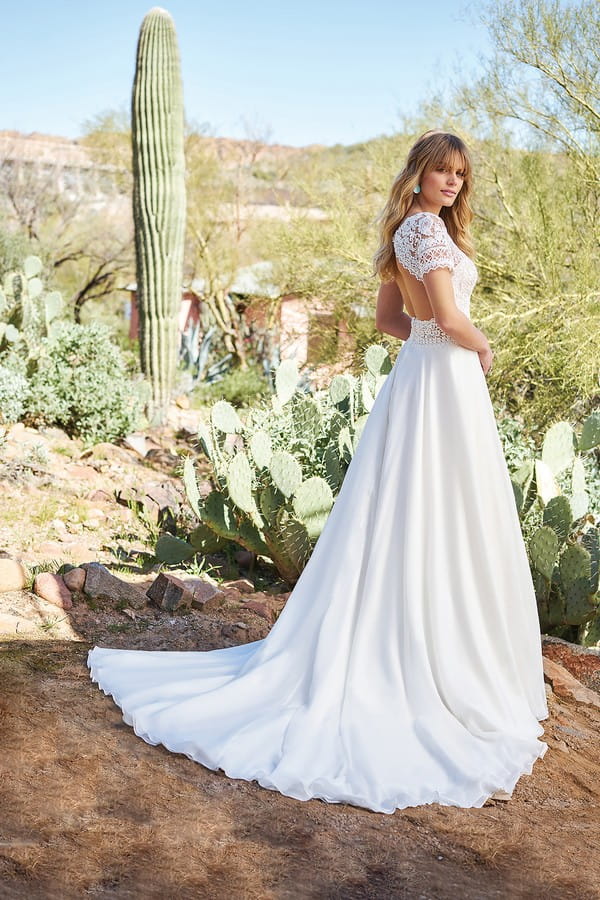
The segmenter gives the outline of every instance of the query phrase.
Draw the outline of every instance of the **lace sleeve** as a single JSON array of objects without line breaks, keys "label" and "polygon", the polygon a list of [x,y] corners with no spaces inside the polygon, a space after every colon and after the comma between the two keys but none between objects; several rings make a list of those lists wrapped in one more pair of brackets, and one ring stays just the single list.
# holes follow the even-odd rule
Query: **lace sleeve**
[{"label": "lace sleeve", "polygon": [[403,222],[394,234],[393,242],[397,261],[412,274],[421,281],[426,273],[437,268],[448,268],[452,273],[455,265],[450,239],[445,226],[441,219],[435,214],[422,213],[410,217]]}]

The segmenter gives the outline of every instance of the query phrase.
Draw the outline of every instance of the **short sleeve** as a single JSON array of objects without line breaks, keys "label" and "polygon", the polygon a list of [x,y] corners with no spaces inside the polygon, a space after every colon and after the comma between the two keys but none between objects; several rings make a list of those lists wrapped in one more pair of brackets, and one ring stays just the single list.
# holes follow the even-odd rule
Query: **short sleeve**
[{"label": "short sleeve", "polygon": [[393,243],[397,261],[421,282],[425,274],[436,268],[448,268],[452,273],[455,263],[451,240],[443,222],[438,215],[427,213],[421,213],[410,217],[401,224],[394,234]]}]

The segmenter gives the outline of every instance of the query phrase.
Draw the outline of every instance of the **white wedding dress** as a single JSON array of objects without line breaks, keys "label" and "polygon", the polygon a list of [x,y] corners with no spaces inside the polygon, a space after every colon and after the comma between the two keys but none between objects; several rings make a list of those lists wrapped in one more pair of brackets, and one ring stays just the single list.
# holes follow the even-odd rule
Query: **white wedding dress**
[{"label": "white wedding dress", "polygon": [[[314,798],[357,805],[385,813],[426,803],[479,808],[495,790],[509,791],[547,750],[540,721],[548,717],[535,596],[511,484],[486,383],[477,353],[457,345],[433,321],[412,319],[412,329],[378,394],[336,500],[312,554],[275,625],[264,640],[207,652],[148,651],[94,648],[87,657],[92,679],[121,707],[124,719],[148,744],[159,744],[211,768],[302,800]],[[434,267],[450,267],[457,305],[466,315],[477,274],[473,262],[452,242],[439,216],[422,212],[405,219],[393,238],[398,261],[419,278]]]}]

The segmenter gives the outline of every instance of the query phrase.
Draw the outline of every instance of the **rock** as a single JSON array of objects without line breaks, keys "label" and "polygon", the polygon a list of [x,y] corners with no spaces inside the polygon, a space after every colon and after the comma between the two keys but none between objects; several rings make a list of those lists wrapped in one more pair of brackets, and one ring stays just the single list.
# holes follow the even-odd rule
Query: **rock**
[{"label": "rock", "polygon": [[61,519],[57,518],[50,521],[50,527],[57,531],[63,532],[67,530],[67,524]]},{"label": "rock", "polygon": [[83,591],[86,578],[86,573],[85,569],[81,567],[77,567],[72,569],[62,575],[63,580],[70,591],[79,593]]},{"label": "rock", "polygon": [[203,611],[211,611],[219,608],[223,606],[226,600],[226,596],[223,591],[207,583],[205,586],[194,589],[192,602],[192,606],[196,609]]},{"label": "rock", "polygon": [[179,467],[181,464],[181,458],[177,455],[163,448],[153,448],[148,451],[145,460],[146,462],[152,464],[156,467],[160,467],[172,470]]},{"label": "rock", "polygon": [[186,410],[190,409],[190,401],[188,395],[180,395],[175,398],[175,403],[178,408]]},{"label": "rock", "polygon": [[140,608],[146,605],[146,595],[140,588],[116,577],[103,565],[96,562],[83,564],[82,567],[86,573],[83,591],[92,600],[104,600],[115,603],[125,603],[132,608]]},{"label": "rock", "polygon": [[192,593],[187,587],[185,583],[172,574],[161,572],[146,592],[146,596],[156,605],[160,608],[169,612],[174,612],[180,610],[189,610],[192,604],[193,597]]},{"label": "rock", "polygon": [[248,624],[241,622],[237,622],[235,623],[228,623],[222,626],[221,633],[224,637],[231,640],[238,641],[244,637],[246,637],[246,633],[248,630]]},{"label": "rock", "polygon": [[227,582],[225,586],[228,588],[235,589],[243,593],[254,593],[255,588],[252,582],[248,579],[243,578],[232,581]]},{"label": "rock", "polygon": [[132,450],[141,458],[145,457],[149,449],[147,437],[143,432],[135,432],[129,435],[128,435],[122,439],[122,443],[127,447]]},{"label": "rock", "polygon": [[242,548],[234,553],[234,558],[236,562],[241,568],[246,569],[251,567],[255,558],[255,553]]},{"label": "rock", "polygon": [[26,584],[27,578],[25,570],[21,563],[8,557],[0,559],[0,593],[11,591],[19,591],[24,589]]},{"label": "rock", "polygon": [[37,630],[37,625],[33,622],[22,617],[6,613],[0,613],[0,634],[14,634],[30,633]]},{"label": "rock", "polygon": [[100,519],[96,518],[89,518],[82,523],[83,527],[89,530],[95,530],[99,528],[101,523],[100,524]]},{"label": "rock", "polygon": [[153,523],[164,524],[170,520],[174,521],[174,516],[180,509],[183,498],[171,482],[165,481],[160,483],[153,482],[144,484],[140,490],[129,489],[117,492],[116,497],[118,503],[127,506],[136,505],[143,510]]},{"label": "rock", "polygon": [[38,552],[44,555],[48,555],[56,557],[62,555],[64,551],[64,547],[57,541],[46,541],[39,544],[37,548]]},{"label": "rock", "polygon": [[555,694],[564,699],[573,700],[578,703],[594,706],[600,709],[600,695],[594,691],[586,687],[572,675],[563,666],[544,656],[543,660],[544,676],[546,681],[550,683]]},{"label": "rock", "polygon": [[73,605],[70,592],[62,577],[48,572],[44,572],[36,575],[33,586],[33,591],[36,595],[58,607],[66,610],[72,608]]},{"label": "rock", "polygon": [[272,624],[275,622],[284,604],[271,598],[258,598],[256,599],[249,599],[244,602],[244,608],[248,608]]},{"label": "rock", "polygon": [[100,489],[97,489],[92,491],[87,495],[86,499],[90,501],[95,503],[102,502],[108,502],[113,503],[115,498],[114,495],[104,490]]},{"label": "rock", "polygon": [[69,476],[78,480],[90,481],[94,481],[98,479],[98,471],[91,466],[74,463],[69,463],[65,468],[65,470]]},{"label": "rock", "polygon": [[128,451],[109,442],[101,442],[82,452],[79,459],[92,458],[98,460],[107,460],[122,461],[130,464],[131,458]]}]

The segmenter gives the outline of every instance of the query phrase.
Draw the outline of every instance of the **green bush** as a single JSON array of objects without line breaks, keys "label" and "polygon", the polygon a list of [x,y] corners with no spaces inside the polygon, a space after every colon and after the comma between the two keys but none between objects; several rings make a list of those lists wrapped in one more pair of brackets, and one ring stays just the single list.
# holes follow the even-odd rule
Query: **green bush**
[{"label": "green bush", "polygon": [[224,399],[235,407],[240,408],[254,405],[257,401],[269,397],[272,391],[268,381],[257,366],[250,366],[246,369],[236,368],[226,373],[221,380],[211,383],[201,383],[194,390],[192,397],[192,404],[194,408],[211,405],[220,399]]},{"label": "green bush", "polygon": [[0,368],[0,424],[12,424],[20,420],[24,413],[29,395],[29,386],[25,374],[18,366],[2,364]]},{"label": "green bush", "polygon": [[144,401],[141,384],[136,384],[129,376],[123,355],[117,346],[112,342],[109,329],[98,323],[83,325],[67,322],[59,322],[50,337],[43,339],[40,356],[30,381],[30,395],[27,404],[27,418],[37,423],[54,424],[63,428],[71,435],[80,437],[88,444],[104,441],[112,441],[128,433],[135,428],[141,416]]}]

